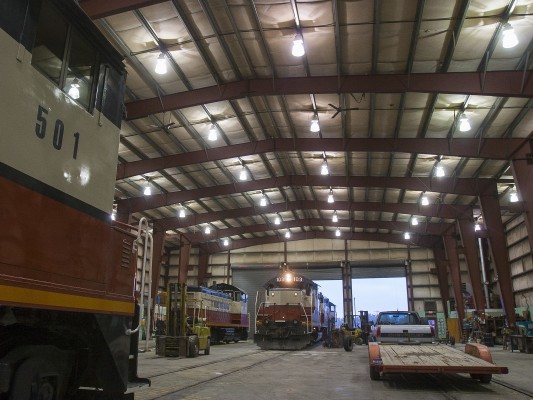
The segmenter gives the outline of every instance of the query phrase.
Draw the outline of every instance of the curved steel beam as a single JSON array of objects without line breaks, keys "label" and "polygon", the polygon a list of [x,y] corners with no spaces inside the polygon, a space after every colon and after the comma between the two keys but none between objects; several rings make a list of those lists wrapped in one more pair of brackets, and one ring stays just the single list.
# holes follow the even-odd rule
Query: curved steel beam
[{"label": "curved steel beam", "polygon": [[344,139],[340,138],[286,139],[277,138],[226,146],[218,147],[137,161],[130,162],[118,165],[116,177],[117,180],[166,169],[207,162],[217,161],[230,158],[246,156],[252,154],[262,154],[270,152],[292,151],[361,152],[399,152],[488,159],[508,160],[528,139],[523,138],[505,139],[490,138],[480,139],[472,139],[456,138],[452,139],[442,138],[438,139],[434,138],[421,139],[417,138],[396,139],[376,138],[356,138]]},{"label": "curved steel beam", "polygon": [[343,240],[372,241],[390,243],[394,243],[418,247],[433,248],[434,244],[441,240],[441,236],[423,235],[412,235],[410,240],[405,240],[402,234],[361,233],[353,233],[344,236],[340,239],[335,236],[334,232],[313,231],[293,234],[289,240],[279,236],[270,236],[259,238],[235,240],[230,242],[229,246],[223,246],[217,241],[203,243],[200,245],[205,251],[211,254],[258,245],[294,241],[314,239],[332,239]]},{"label": "curved steel beam", "polygon": [[145,117],[152,114],[222,101],[257,96],[276,96],[301,94],[360,93],[404,93],[408,92],[464,94],[509,97],[533,97],[533,80],[530,72],[516,71],[490,71],[484,72],[423,73],[407,74],[390,74],[330,76],[248,79],[177,93],[126,103],[127,120]]},{"label": "curved steel beam", "polygon": [[447,177],[439,178],[407,177],[342,176],[302,175],[289,175],[273,178],[261,179],[253,181],[238,182],[183,191],[164,193],[118,200],[117,202],[118,208],[117,212],[122,215],[199,199],[267,189],[276,187],[303,186],[342,187],[360,187],[395,188],[419,191],[425,191],[475,196],[484,195],[497,195],[496,180],[487,178],[451,178]]},{"label": "curved steel beam", "polygon": [[96,19],[103,18],[124,12],[149,6],[167,1],[168,0],[115,0],[111,1],[107,0],[81,0],[79,5],[91,19]]},{"label": "curved steel beam", "polygon": [[[383,221],[353,220],[339,220],[336,224],[329,219],[313,218],[307,218],[301,219],[286,221],[279,225],[269,224],[259,224],[222,229],[216,229],[210,234],[206,234],[201,232],[193,233],[184,233],[191,243],[199,243],[211,241],[247,233],[265,232],[272,231],[285,231],[290,228],[309,227],[324,227],[360,229],[378,229],[398,231],[403,234],[405,232],[416,233],[420,235],[443,235],[449,229],[453,229],[455,225],[451,223],[420,223],[414,226],[407,222]],[[335,237],[340,240],[349,233],[342,231],[342,237]]]},{"label": "curved steel beam", "polygon": [[288,211],[309,209],[346,211],[385,212],[432,217],[447,219],[472,218],[473,212],[473,207],[469,205],[437,204],[431,204],[427,206],[422,206],[417,203],[392,203],[370,202],[359,202],[337,201],[333,204],[325,201],[300,200],[302,201],[295,201],[271,204],[263,207],[262,206],[231,209],[227,209],[223,211],[189,215],[183,218],[173,217],[152,220],[153,224],[165,231],[183,228],[212,222],[227,219],[245,217],[261,214],[273,214]]}]

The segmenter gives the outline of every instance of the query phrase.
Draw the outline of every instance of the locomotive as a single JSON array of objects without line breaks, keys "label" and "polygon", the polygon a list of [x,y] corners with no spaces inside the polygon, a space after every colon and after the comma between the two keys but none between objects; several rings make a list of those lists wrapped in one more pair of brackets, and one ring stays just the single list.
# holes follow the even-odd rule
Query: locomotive
[{"label": "locomotive", "polygon": [[330,334],[335,324],[335,305],[331,302],[318,291],[318,286],[314,281],[293,272],[284,264],[280,274],[265,284],[264,300],[257,305],[256,326],[254,341],[261,349],[276,349],[297,350],[302,349],[311,343],[319,340],[324,336]]},{"label": "locomotive", "polygon": [[150,383],[137,377],[139,317],[140,307],[135,301],[136,237],[128,226],[119,226],[111,220],[120,129],[122,117],[125,70],[121,57],[73,0],[4,0],[0,5],[0,45],[4,52],[0,64],[0,112],[2,121],[0,155],[1,226],[0,233],[0,400],[55,400],[92,398],[133,399],[132,387]]},{"label": "locomotive", "polygon": [[[246,293],[237,287],[229,284],[219,283],[209,287],[199,286],[187,286],[186,303],[187,301],[186,312],[188,318],[200,315],[206,319],[206,324],[211,330],[210,342],[214,343],[247,340],[248,336],[248,332],[249,320],[247,311],[248,297]],[[168,305],[158,307],[159,314],[166,314]],[[174,304],[170,304],[171,308],[176,306]],[[172,284],[168,286],[176,287],[176,285]]]}]

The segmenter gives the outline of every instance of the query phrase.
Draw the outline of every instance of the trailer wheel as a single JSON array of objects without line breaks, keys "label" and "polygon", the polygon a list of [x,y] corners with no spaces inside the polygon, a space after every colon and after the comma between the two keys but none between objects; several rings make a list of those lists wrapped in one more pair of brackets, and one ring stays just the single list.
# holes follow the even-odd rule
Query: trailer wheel
[{"label": "trailer wheel", "polygon": [[492,376],[492,374],[470,374],[471,378],[478,380],[482,383],[483,383],[487,384],[491,382]]},{"label": "trailer wheel", "polygon": [[362,345],[364,342],[362,338],[361,337],[357,337],[356,339],[355,337],[355,344],[358,345]]},{"label": "trailer wheel", "polygon": [[353,350],[353,344],[351,336],[344,337],[343,344],[345,351],[349,352]]},{"label": "trailer wheel", "polygon": [[370,367],[370,376],[371,380],[379,380],[380,378],[380,374],[379,370],[375,367]]}]

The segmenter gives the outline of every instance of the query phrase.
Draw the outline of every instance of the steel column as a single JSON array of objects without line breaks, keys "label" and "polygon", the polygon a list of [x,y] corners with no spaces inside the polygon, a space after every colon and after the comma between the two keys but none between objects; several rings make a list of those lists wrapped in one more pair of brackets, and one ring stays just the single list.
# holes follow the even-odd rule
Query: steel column
[{"label": "steel column", "polygon": [[443,242],[441,241],[433,246],[433,250],[438,279],[439,286],[441,295],[443,308],[446,318],[450,317],[449,316],[448,309],[448,303],[450,299],[449,292],[448,274],[447,267],[447,263],[445,254],[445,250],[443,246]]},{"label": "steel column", "polygon": [[459,229],[463,245],[470,279],[472,287],[475,307],[475,309],[479,312],[484,310],[486,304],[488,304],[488,299],[484,299],[480,264],[479,260],[473,221],[469,219],[462,218],[458,220]]},{"label": "steel column", "polygon": [[208,263],[209,258],[209,254],[206,250],[206,249],[201,246],[200,246],[199,250],[198,273],[197,284],[200,286],[207,286],[207,283],[206,279]]},{"label": "steel column", "polygon": [[179,264],[178,283],[187,284],[188,264],[190,256],[191,244],[189,240],[182,233],[180,236],[180,241]]},{"label": "steel column", "polygon": [[351,267],[350,262],[346,260],[341,262],[342,273],[343,283],[343,295],[344,317],[344,323],[348,325],[348,327],[353,328],[353,324],[354,322],[353,318],[352,285],[352,278]]},{"label": "steel column", "polygon": [[164,244],[165,232],[154,225],[153,234],[153,252],[152,267],[151,298],[156,299],[157,294],[159,290],[159,285],[161,270],[162,257],[164,249]]},{"label": "steel column", "polygon": [[445,235],[444,240],[445,248],[449,265],[453,291],[454,295],[456,308],[460,324],[460,329],[462,333],[462,322],[465,318],[464,301],[462,291],[460,264],[455,236]]},{"label": "steel column", "polygon": [[516,186],[517,191],[519,198],[525,205],[525,211],[523,215],[527,230],[530,247],[533,250],[533,214],[527,204],[533,204],[533,155],[533,140],[530,140],[517,152],[511,163],[511,167]]},{"label": "steel column", "polygon": [[508,323],[513,327],[516,321],[514,297],[510,272],[504,227],[501,217],[501,211],[496,189],[496,184],[494,188],[495,195],[484,195],[479,197],[481,209],[488,237],[489,245],[495,270],[497,274],[499,287],[504,311],[506,315]]}]

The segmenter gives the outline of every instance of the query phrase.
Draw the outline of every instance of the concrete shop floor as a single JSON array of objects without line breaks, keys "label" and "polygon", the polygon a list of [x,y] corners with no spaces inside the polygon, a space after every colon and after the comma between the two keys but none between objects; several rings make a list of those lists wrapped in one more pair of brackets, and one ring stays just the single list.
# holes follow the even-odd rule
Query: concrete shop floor
[{"label": "concrete shop floor", "polygon": [[[533,399],[533,354],[505,351],[501,346],[490,348],[495,364],[509,367],[509,375],[493,375],[493,383],[482,384],[472,379],[466,374],[436,375],[405,374],[384,376],[380,381],[372,381],[369,376],[367,346],[354,346],[353,352],[346,352],[341,348],[329,349],[319,344],[301,351],[262,351],[250,341],[211,346],[211,354],[206,356],[202,354],[195,358],[169,358],[157,356],[153,347],[153,342],[149,342],[149,351],[141,354],[139,364],[139,376],[152,379],[152,387],[138,390],[135,394],[135,400],[156,399],[170,400],[175,399],[195,400],[204,399],[229,400],[242,399],[267,400],[323,400],[366,399],[407,400],[452,399],[459,400],[482,399]],[[459,350],[464,351],[464,345],[455,345]]]}]

